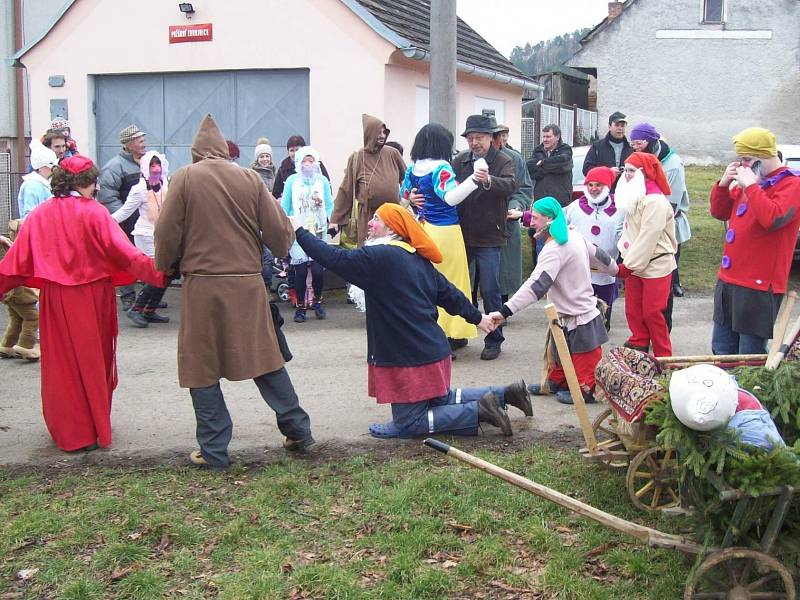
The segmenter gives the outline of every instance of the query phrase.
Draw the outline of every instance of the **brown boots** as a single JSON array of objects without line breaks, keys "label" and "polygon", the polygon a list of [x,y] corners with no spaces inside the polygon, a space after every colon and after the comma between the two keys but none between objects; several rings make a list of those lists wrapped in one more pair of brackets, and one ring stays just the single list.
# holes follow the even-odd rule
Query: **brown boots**
[{"label": "brown boots", "polygon": [[487,423],[500,429],[504,435],[509,437],[513,435],[511,423],[507,415],[500,409],[498,401],[497,395],[492,392],[488,392],[478,400],[478,419],[479,423]]}]

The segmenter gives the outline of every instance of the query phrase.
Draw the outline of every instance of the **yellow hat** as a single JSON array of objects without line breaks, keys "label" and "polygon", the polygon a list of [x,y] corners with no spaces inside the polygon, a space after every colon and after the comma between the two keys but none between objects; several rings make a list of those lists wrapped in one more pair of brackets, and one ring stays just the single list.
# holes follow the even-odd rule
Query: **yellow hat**
[{"label": "yellow hat", "polygon": [[733,137],[735,151],[738,156],[748,156],[764,158],[769,158],[777,156],[777,148],[775,135],[770,131],[763,128],[754,127],[743,130]]}]

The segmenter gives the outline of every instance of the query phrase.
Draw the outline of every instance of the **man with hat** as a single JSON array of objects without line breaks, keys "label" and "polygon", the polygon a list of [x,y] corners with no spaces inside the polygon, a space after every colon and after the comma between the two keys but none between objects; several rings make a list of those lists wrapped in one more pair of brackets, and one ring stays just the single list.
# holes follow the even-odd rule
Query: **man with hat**
[{"label": "man with hat", "polygon": [[[563,210],[568,223],[584,236],[589,241],[603,250],[616,260],[618,254],[617,243],[620,236],[624,215],[617,208],[609,191],[616,178],[614,173],[609,167],[601,166],[590,170],[584,179],[585,191],[582,197],[575,200]],[[596,296],[604,301],[607,306],[605,318],[606,328],[610,330],[610,323],[612,306],[618,295],[618,283],[615,277],[594,270],[591,275],[592,287]]]},{"label": "man with hat", "polygon": [[285,437],[284,448],[289,451],[303,451],[314,443],[308,414],[302,409],[285,365],[262,277],[262,245],[266,244],[276,256],[286,256],[294,238],[289,221],[256,172],[231,164],[225,139],[211,115],[205,115],[192,144],[192,163],[177,170],[171,178],[169,190],[155,228],[156,264],[167,270],[179,259],[183,277],[181,322],[178,337],[178,377],[180,387],[189,388],[197,423],[196,436],[200,448],[189,455],[194,465],[224,468],[229,465],[228,446],[232,436],[233,425],[219,380],[237,381],[253,379],[264,401],[275,411],[278,429]]},{"label": "man with hat", "polygon": [[19,190],[18,197],[19,217],[24,218],[37,206],[52,196],[49,180],[52,173],[52,168],[58,164],[58,159],[54,151],[37,141],[32,141],[30,145],[31,152],[30,157],[32,172],[23,176],[23,182]]},{"label": "man with hat", "polygon": [[[467,257],[473,289],[478,287],[483,301],[483,308],[486,313],[498,310],[501,306],[500,273],[501,252],[506,243],[506,221],[508,217],[508,200],[517,190],[513,159],[495,148],[492,143],[494,134],[499,131],[494,117],[485,115],[471,115],[467,118],[465,131],[461,134],[467,141],[469,148],[456,155],[451,162],[458,182],[472,176],[478,187],[458,207],[459,219],[467,251]],[[499,356],[503,340],[502,327],[498,327],[485,337],[481,360],[493,360]]]},{"label": "man with hat", "polygon": [[753,127],[740,132],[732,139],[738,159],[728,165],[720,180],[711,188],[710,211],[713,217],[728,224],[714,297],[712,348],[713,354],[739,354],[764,353],[767,339],[772,337],[773,326],[787,284],[800,221],[800,173],[784,167],[777,155],[776,138],[768,129]]},{"label": "man with hat", "polygon": [[[590,267],[612,276],[617,274],[617,267],[610,255],[587,240],[574,229],[569,229],[560,204],[555,198],[545,197],[534,202],[529,220],[537,238],[545,241],[537,265],[529,278],[501,308],[489,315],[498,324],[544,297],[554,304],[558,312],[584,399],[588,402],[594,402],[595,368],[602,356],[601,345],[609,339],[591,284]],[[561,365],[557,361],[548,369],[548,391],[535,383],[528,388],[533,394],[555,393],[557,401],[570,405],[573,401],[567,387],[566,376]],[[551,350],[550,355],[557,355]]]},{"label": "man with hat", "polygon": [[[625,160],[633,151],[625,135],[625,131],[627,123],[625,114],[615,110],[608,118],[608,133],[602,138],[594,142],[585,157],[582,170],[585,176],[593,168],[597,166],[606,166],[612,168],[618,178],[622,171]],[[616,186],[612,185],[612,193]]]},{"label": "man with hat", "polygon": [[[146,151],[146,134],[138,128],[134,123],[123,129],[119,135],[119,140],[122,147],[119,153],[110,159],[101,170],[98,182],[99,187],[97,199],[112,214],[123,206],[131,189],[139,180],[141,175],[139,161]],[[123,309],[127,311],[132,306],[136,296],[134,285],[120,286],[117,290],[121,300]],[[133,239],[131,233],[139,217],[139,211],[137,210],[124,221],[119,224],[133,244]]]},{"label": "man with hat", "polygon": [[651,153],[634,152],[626,159],[623,176],[619,181],[615,194],[615,203],[626,217],[618,245],[623,261],[619,266],[619,278],[627,278],[625,288],[625,313],[631,335],[624,345],[645,352],[651,351],[656,356],[672,356],[672,348],[665,313],[670,295],[672,271],[675,267],[674,255],[676,250],[674,215],[668,200],[671,190],[659,160]]},{"label": "man with hat", "polygon": [[[681,245],[691,238],[691,231],[688,220],[688,212],[690,205],[683,161],[667,143],[663,140],[654,126],[648,123],[640,123],[633,127],[630,136],[632,149],[639,152],[647,152],[656,156],[661,163],[671,190],[668,200],[672,206],[675,217],[676,238],[678,245],[678,250],[675,256],[676,268],[672,276],[672,296],[683,297],[684,291],[680,284],[679,269],[678,265]],[[672,301],[671,296],[668,309],[668,324],[671,329]]]},{"label": "man with hat", "polygon": [[379,207],[369,223],[369,237],[363,248],[351,250],[330,246],[301,227],[293,216],[297,242],[311,258],[363,289],[366,297],[368,392],[380,404],[391,404],[392,421],[370,425],[370,435],[379,438],[406,438],[436,433],[476,436],[479,423],[484,422],[501,429],[504,435],[512,435],[511,423],[504,411],[507,405],[515,406],[528,416],[532,416],[532,407],[523,381],[504,387],[463,389],[450,387],[451,371],[451,351],[445,334],[437,322],[437,306],[487,331],[494,329],[494,322],[470,303],[469,299],[444,277],[433,265],[442,261],[442,255],[435,243],[409,211],[392,202]]}]

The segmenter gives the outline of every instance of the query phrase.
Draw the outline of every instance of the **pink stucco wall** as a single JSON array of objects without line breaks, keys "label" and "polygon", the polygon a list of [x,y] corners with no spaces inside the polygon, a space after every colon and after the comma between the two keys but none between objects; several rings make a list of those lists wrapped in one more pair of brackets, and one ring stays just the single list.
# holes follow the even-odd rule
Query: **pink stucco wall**
[{"label": "pink stucco wall", "polygon": [[[330,170],[335,188],[340,180],[349,153],[362,144],[361,114],[365,112],[386,119],[392,127],[392,137],[410,149],[416,131],[415,102],[416,86],[427,86],[427,63],[398,64],[396,48],[376,34],[342,3],[311,0],[224,0],[195,0],[196,13],[190,22],[178,12],[177,2],[161,0],[78,0],[46,38],[21,58],[29,73],[31,131],[38,136],[49,124],[49,99],[62,97],[68,100],[73,134],[83,151],[95,156],[95,125],[91,107],[94,94],[92,75],[109,74],[278,68],[308,68],[310,72],[310,142],[316,146]],[[505,100],[506,120],[512,127],[512,143],[518,146],[519,134],[521,89],[459,74],[459,124],[473,111],[475,95]],[[213,22],[214,42],[168,44],[168,25]],[[66,86],[52,89],[47,84],[48,75],[65,75]]]}]

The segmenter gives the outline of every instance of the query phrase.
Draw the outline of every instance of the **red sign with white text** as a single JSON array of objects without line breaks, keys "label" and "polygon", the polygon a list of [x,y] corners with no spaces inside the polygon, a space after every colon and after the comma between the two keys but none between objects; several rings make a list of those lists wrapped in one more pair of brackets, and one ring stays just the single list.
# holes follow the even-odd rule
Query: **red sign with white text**
[{"label": "red sign with white text", "polygon": [[169,43],[200,42],[213,41],[213,27],[210,22],[205,24],[181,25],[175,25],[169,26]]}]

